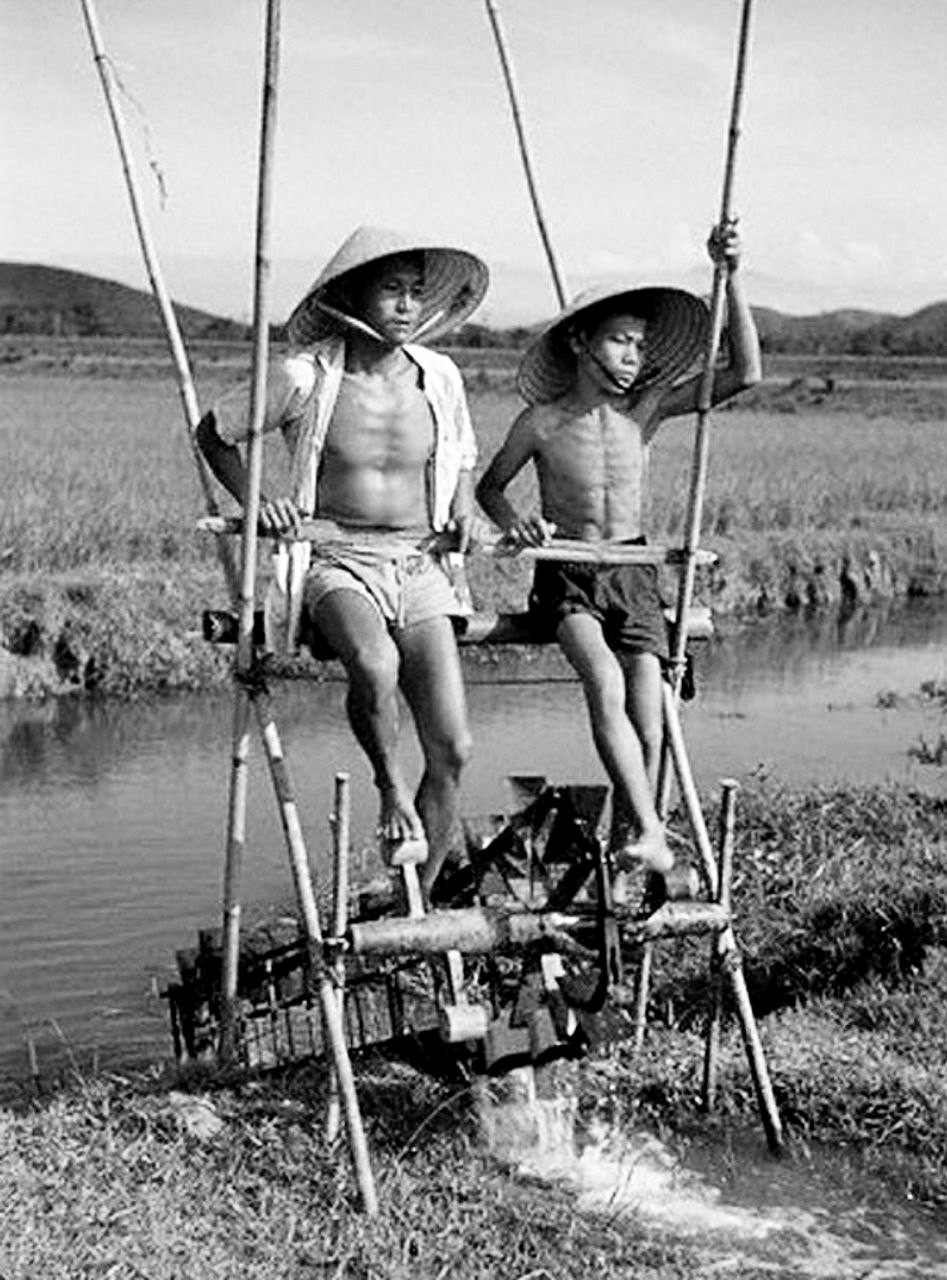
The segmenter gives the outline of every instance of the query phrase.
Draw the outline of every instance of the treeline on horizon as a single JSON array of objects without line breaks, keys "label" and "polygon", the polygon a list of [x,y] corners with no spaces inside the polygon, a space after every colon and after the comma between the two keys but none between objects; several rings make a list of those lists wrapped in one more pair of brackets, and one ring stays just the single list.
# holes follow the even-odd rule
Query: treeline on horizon
[{"label": "treeline on horizon", "polygon": [[[0,334],[68,338],[149,338],[163,335],[163,328],[153,297],[143,290],[62,269],[22,264],[0,263]],[[800,316],[761,306],[752,308],[764,352],[771,354],[939,357],[947,357],[947,303],[934,303],[906,316],[852,309]],[[541,326],[495,327],[472,322],[438,341],[441,347],[521,352]],[[175,311],[185,339],[240,343],[252,334],[246,323],[175,303]],[[273,324],[270,332],[275,341],[286,339],[282,324]]]},{"label": "treeline on horizon", "polygon": [[[755,313],[764,354],[840,355],[874,357],[897,356],[947,357],[947,304],[939,304],[945,311],[944,321],[936,325],[911,325],[913,317],[884,319],[863,327],[851,327],[829,315],[816,317],[787,317],[763,310]],[[156,330],[118,332],[115,325],[92,309],[81,305],[63,312],[36,311],[5,316],[2,328],[4,335],[74,338],[145,337],[156,336]],[[440,339],[438,345],[450,349],[523,351],[537,331],[538,326],[493,327],[471,323]],[[189,308],[176,308],[185,336],[192,340],[238,342],[251,340],[251,328],[240,322],[220,317],[196,317]],[[283,326],[275,323],[269,330],[274,343],[286,340]]]}]

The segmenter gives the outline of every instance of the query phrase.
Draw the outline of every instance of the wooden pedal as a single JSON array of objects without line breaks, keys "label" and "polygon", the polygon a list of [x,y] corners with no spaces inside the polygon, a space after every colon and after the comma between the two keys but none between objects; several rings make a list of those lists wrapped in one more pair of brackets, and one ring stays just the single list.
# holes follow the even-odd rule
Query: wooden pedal
[{"label": "wooden pedal", "polygon": [[428,845],[425,837],[417,837],[388,845],[388,866],[399,868],[426,863],[428,855]]}]

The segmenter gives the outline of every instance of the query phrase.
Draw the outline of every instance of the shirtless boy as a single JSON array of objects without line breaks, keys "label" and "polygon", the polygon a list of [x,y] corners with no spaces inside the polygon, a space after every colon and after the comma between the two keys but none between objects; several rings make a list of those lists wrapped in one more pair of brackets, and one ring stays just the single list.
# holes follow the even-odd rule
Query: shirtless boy
[{"label": "shirtless boy", "polygon": [[[709,318],[703,302],[680,290],[610,288],[579,295],[525,352],[517,382],[527,404],[477,486],[477,497],[486,512],[516,545],[540,545],[557,535],[589,541],[644,542],[648,446],[663,419],[695,411],[700,379],[692,370],[706,346]],[[537,564],[529,608],[551,627],[584,688],[595,746],[614,789],[610,851],[618,872],[640,869],[666,874],[674,864],[654,798],[662,730],[661,661],[667,654],[666,629],[654,565],[603,567],[547,561]],[[739,273],[740,244],[733,224],[715,228],[707,245],[713,260],[727,266],[729,362],[715,374],[711,401],[717,403],[760,380],[759,344]],[[541,512],[522,515],[503,493],[511,481],[531,459],[537,467]]]},{"label": "shirtless boy", "polygon": [[[420,880],[428,893],[450,846],[457,823],[460,775],[472,749],[461,672],[450,616],[463,611],[441,559],[425,546],[435,531],[454,529],[460,551],[466,549],[473,515],[472,471],[476,448],[460,373],[449,359],[414,343],[460,324],[477,307],[487,288],[488,270],[478,258],[460,250],[411,241],[395,233],[360,227],[338,250],[287,322],[288,335],[297,352],[273,363],[268,374],[264,431],[281,430],[291,455],[291,492],[261,495],[261,526],[272,534],[293,534],[304,516],[335,522],[340,535],[325,545],[291,541],[278,544],[266,613],[272,646],[293,648],[300,636],[315,637],[341,660],[348,676],[347,711],[354,732],[371,763],[380,799],[379,836],[391,861],[406,842],[427,838],[428,856]],[[247,392],[223,397],[198,426],[198,442],[217,478],[242,502],[246,472],[238,445],[247,439]],[[398,762],[399,687],[412,711],[424,758],[424,775],[414,795]]]}]

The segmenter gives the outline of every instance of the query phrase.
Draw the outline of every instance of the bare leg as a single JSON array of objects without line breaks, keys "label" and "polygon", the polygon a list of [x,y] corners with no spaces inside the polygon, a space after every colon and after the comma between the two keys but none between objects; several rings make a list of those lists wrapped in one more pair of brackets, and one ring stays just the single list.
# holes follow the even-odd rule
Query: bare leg
[{"label": "bare leg", "polygon": [[380,798],[379,830],[384,842],[389,845],[413,838],[423,837],[424,829],[410,791],[397,760],[399,728],[398,688],[399,653],[378,610],[359,593],[343,589],[331,592],[319,602],[318,627],[344,666],[348,675],[347,711],[354,734],[370,760]]},{"label": "bare leg", "polygon": [[416,806],[422,817],[428,840],[428,857],[421,874],[422,888],[429,894],[459,828],[460,775],[471,753],[471,737],[468,725],[465,693],[460,662],[451,622],[448,617],[438,617],[412,626],[397,634],[397,640],[401,653],[401,686],[414,716],[425,762],[425,769],[416,798]]},{"label": "bare leg", "polygon": [[593,738],[601,760],[613,785],[620,813],[634,814],[637,833],[613,850],[618,866],[642,866],[649,870],[664,872],[674,864],[666,843],[663,825],[658,816],[641,740],[626,710],[625,674],[620,663],[605,641],[600,624],[588,614],[573,614],[559,625],[557,636],[563,651],[581,680],[589,710]]},{"label": "bare leg", "polygon": [[[653,653],[616,655],[624,673],[626,714],[637,735],[652,796],[656,795],[657,777],[659,767],[663,722],[660,661]],[[626,805],[623,794],[616,792],[613,803],[612,830],[616,837],[637,825],[636,814]]]}]

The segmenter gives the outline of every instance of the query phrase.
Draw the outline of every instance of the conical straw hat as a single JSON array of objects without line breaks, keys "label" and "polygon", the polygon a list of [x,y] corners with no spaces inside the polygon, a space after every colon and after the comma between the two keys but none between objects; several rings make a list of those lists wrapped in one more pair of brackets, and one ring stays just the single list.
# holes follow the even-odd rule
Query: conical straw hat
[{"label": "conical straw hat", "polygon": [[409,253],[423,253],[425,279],[420,319],[414,337],[429,340],[457,326],[473,312],[482,300],[489,282],[488,268],[478,257],[465,251],[407,237],[399,233],[371,227],[360,227],[347,239],[328,263],[287,321],[287,332],[291,341],[298,346],[308,346],[347,327],[353,327],[377,336],[365,322],[346,312],[343,299],[345,278],[353,271],[391,256]]},{"label": "conical straw hat", "polygon": [[642,368],[635,382],[652,386],[672,384],[692,369],[707,346],[710,324],[709,309],[699,298],[683,290],[653,286],[632,288],[612,285],[592,288],[578,295],[553,321],[549,322],[524,354],[518,371],[517,383],[520,393],[528,403],[547,403],[558,399],[573,388],[576,375],[576,357],[567,339],[581,320],[592,321],[595,313],[601,310],[602,316],[625,313],[638,317],[646,323]]}]

